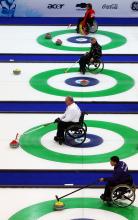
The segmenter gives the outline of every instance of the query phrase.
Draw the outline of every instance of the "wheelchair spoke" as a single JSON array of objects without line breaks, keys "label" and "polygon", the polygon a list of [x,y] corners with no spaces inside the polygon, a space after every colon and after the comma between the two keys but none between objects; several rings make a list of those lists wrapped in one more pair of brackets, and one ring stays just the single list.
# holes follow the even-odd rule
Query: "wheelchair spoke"
[{"label": "wheelchair spoke", "polygon": [[132,200],[128,197],[124,195],[124,198],[132,202],[134,200]]},{"label": "wheelchair spoke", "polygon": [[113,200],[116,201],[119,199],[117,198],[115,199]]}]

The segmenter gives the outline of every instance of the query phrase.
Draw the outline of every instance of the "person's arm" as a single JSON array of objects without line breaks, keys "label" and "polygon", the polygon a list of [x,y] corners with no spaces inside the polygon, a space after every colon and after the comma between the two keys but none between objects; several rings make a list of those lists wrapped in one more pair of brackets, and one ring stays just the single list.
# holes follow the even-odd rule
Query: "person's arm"
[{"label": "person's arm", "polygon": [[55,123],[57,123],[65,118],[66,113],[67,109],[66,109],[65,113],[59,117],[55,119]]},{"label": "person's arm", "polygon": [[82,24],[84,27],[86,24],[87,20],[94,17],[95,15],[95,11],[93,10],[87,10],[84,17]]},{"label": "person's arm", "polygon": [[97,54],[95,54],[99,57],[103,56],[102,55],[102,50],[101,46],[98,46],[97,50]]},{"label": "person's arm", "polygon": [[92,18],[95,16],[95,10],[92,9],[91,19]]},{"label": "person's arm", "polygon": [[93,55],[93,48],[92,44],[89,52],[88,54],[90,55],[91,58]]},{"label": "person's arm", "polygon": [[92,8],[92,10],[88,10],[85,15],[84,18],[85,23],[87,19],[90,19],[94,17],[95,16],[95,12]]},{"label": "person's arm", "polygon": [[69,109],[66,113],[64,118],[61,120],[64,122],[71,122],[73,120],[74,116],[74,110],[73,109]]},{"label": "person's arm", "polygon": [[115,171],[114,171],[112,176],[111,177],[101,178],[98,180],[101,182],[113,182],[111,183],[116,182],[121,179],[122,174],[122,170],[119,168]]},{"label": "person's arm", "polygon": [[82,24],[84,27],[86,24],[86,20],[88,19],[89,15],[89,10],[87,10],[83,19]]},{"label": "person's arm", "polygon": [[95,59],[101,57],[102,55],[102,53],[101,46],[97,46],[99,47],[95,48],[95,50],[93,50],[93,54],[91,55],[93,55]]},{"label": "person's arm", "polygon": [[114,183],[114,182],[118,182],[121,178],[124,173],[123,169],[120,167],[118,167],[115,171],[114,169],[113,175],[110,177],[106,179],[106,181]]},{"label": "person's arm", "polygon": [[66,114],[64,113],[63,115],[59,117],[61,121],[62,120],[64,119]]},{"label": "person's arm", "polygon": [[118,182],[119,179],[120,181],[122,174],[122,172],[119,172],[115,173],[110,177],[105,180],[112,183],[117,182]]}]

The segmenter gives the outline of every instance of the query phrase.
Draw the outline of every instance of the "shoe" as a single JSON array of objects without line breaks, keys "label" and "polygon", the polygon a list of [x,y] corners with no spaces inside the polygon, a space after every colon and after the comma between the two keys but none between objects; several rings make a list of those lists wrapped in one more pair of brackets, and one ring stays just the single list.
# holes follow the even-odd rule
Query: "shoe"
[{"label": "shoe", "polygon": [[57,143],[59,141],[59,137],[57,136],[55,136],[54,139]]},{"label": "shoe", "polygon": [[105,197],[105,195],[103,194],[100,196],[101,200],[108,202],[112,201],[111,200],[111,198],[109,197]]},{"label": "shoe", "polygon": [[62,145],[63,143],[62,139],[59,140],[59,145]]},{"label": "shoe", "polygon": [[106,201],[110,203],[112,201],[110,197],[106,197],[105,200]]},{"label": "shoe", "polygon": [[82,74],[84,75],[86,71],[86,69],[82,69]]},{"label": "shoe", "polygon": [[104,201],[105,197],[103,193],[100,197],[100,199]]},{"label": "shoe", "polygon": [[65,142],[64,138],[59,138],[59,142],[58,140],[59,144],[60,145],[61,145]]}]

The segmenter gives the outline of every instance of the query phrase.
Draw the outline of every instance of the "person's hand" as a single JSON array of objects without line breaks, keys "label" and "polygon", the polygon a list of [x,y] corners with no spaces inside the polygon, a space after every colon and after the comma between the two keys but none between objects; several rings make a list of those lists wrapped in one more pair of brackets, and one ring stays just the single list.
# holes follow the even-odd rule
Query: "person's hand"
[{"label": "person's hand", "polygon": [[94,58],[91,58],[90,61],[92,64],[94,60]]},{"label": "person's hand", "polygon": [[99,181],[100,182],[104,182],[104,178],[100,178]]},{"label": "person's hand", "polygon": [[56,118],[58,119],[55,119],[54,123],[59,123],[60,119],[61,118]]}]

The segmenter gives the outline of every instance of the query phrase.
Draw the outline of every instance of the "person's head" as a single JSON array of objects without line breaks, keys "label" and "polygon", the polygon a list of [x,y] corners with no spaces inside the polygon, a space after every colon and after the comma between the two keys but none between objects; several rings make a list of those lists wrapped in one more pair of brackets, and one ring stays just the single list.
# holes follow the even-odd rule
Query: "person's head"
[{"label": "person's head", "polygon": [[90,3],[87,4],[87,9],[92,9],[92,4]]},{"label": "person's head", "polygon": [[93,45],[97,43],[97,42],[96,38],[91,38],[91,44]]},{"label": "person's head", "polygon": [[67,98],[66,96],[65,102],[67,106],[72,105],[70,104],[74,103],[74,101],[72,97],[68,96]]},{"label": "person's head", "polygon": [[119,162],[119,157],[117,156],[113,156],[110,158],[110,162],[111,166],[116,166]]}]

